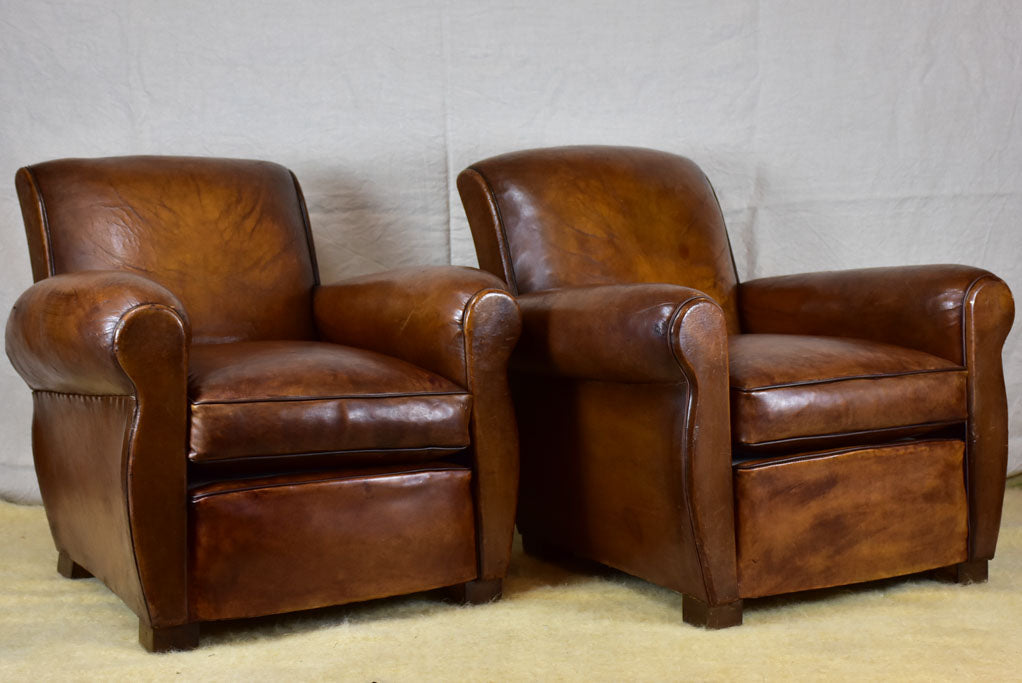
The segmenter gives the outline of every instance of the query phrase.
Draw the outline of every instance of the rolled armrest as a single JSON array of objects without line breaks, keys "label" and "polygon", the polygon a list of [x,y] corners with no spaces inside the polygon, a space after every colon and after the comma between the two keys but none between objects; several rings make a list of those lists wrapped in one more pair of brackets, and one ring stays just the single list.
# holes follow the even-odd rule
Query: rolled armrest
[{"label": "rolled armrest", "polygon": [[[6,352],[16,370],[33,390],[100,395],[134,393],[134,385],[118,355],[120,336],[128,321],[143,311],[162,311],[176,318],[185,330],[185,345],[190,338],[189,322],[182,303],[166,288],[142,276],[120,271],[83,271],[49,277],[35,284],[22,294],[14,305],[6,327]],[[155,357],[148,363],[159,362]]]},{"label": "rolled armrest", "polygon": [[[515,304],[500,278],[472,268],[451,266],[436,266],[399,269],[360,277],[316,288],[314,295],[314,317],[321,337],[330,342],[363,348],[399,358],[441,375],[462,386],[469,386],[465,336],[465,326],[473,309],[492,299],[502,299],[502,304],[495,307],[505,312],[499,316],[487,316],[486,332],[495,347],[506,347],[506,352],[493,357],[503,364],[518,338],[520,321]],[[488,359],[480,358],[476,362],[485,363]]]},{"label": "rolled armrest", "polygon": [[518,300],[523,316],[523,333],[513,360],[513,368],[522,371],[608,381],[635,382],[679,381],[683,379],[681,337],[697,345],[701,336],[721,334],[719,330],[693,323],[700,316],[686,317],[685,312],[699,303],[720,309],[706,294],[690,288],[665,284],[629,284],[571,287],[522,295]]},{"label": "rolled armrest", "polygon": [[739,309],[743,331],[754,333],[777,333],[840,336],[868,339],[916,349],[964,364],[963,328],[968,302],[982,292],[998,301],[994,315],[1005,317],[1008,326],[1014,314],[1009,291],[1001,280],[986,270],[960,265],[931,265],[861,269],[803,274],[759,279],[742,283],[739,288]]}]

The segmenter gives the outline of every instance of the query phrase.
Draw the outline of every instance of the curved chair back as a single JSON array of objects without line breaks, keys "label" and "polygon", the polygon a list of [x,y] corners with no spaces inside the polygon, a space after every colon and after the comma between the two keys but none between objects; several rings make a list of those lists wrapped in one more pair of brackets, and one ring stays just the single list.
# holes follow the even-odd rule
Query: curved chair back
[{"label": "curved chair back", "polygon": [[97,159],[62,159],[19,169],[16,183],[26,225],[34,279],[83,270],[124,270],[150,278],[177,294],[188,312],[195,342],[314,338],[311,290],[318,278],[305,207],[297,181],[287,169],[274,163],[204,158],[138,156]]},{"label": "curved chair back", "polygon": [[738,281],[721,211],[708,178],[687,158],[648,149],[620,147],[582,146],[530,150],[501,155],[472,165],[459,176],[458,185],[472,230],[480,266],[504,278],[515,294],[575,285],[652,282],[677,284],[699,289],[714,298],[725,310],[731,331],[738,331],[735,298]]}]

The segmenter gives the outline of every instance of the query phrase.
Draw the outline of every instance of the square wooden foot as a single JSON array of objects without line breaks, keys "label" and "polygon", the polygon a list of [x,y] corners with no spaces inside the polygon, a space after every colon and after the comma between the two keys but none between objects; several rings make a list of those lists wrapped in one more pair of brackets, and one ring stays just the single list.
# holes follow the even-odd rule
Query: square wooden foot
[{"label": "square wooden foot", "polygon": [[63,551],[59,551],[57,565],[57,571],[62,576],[69,579],[80,579],[92,577],[92,574],[82,566],[74,562],[68,554]]},{"label": "square wooden foot", "polygon": [[743,617],[743,601],[739,600],[721,605],[712,606],[702,601],[687,595],[683,595],[683,621],[691,625],[713,630],[721,629],[741,625]]},{"label": "square wooden foot", "polygon": [[493,579],[491,580],[474,580],[450,587],[449,591],[452,600],[462,604],[482,604],[494,601],[500,598],[502,591],[502,579]]},{"label": "square wooden foot", "polygon": [[161,653],[175,650],[182,651],[195,649],[199,642],[199,624],[195,623],[169,627],[154,628],[139,621],[139,642],[145,650],[155,653]]},{"label": "square wooden foot", "polygon": [[988,579],[988,560],[977,560],[962,563],[934,570],[934,577],[938,580],[951,583],[956,583],[965,585],[976,583],[985,583]]}]

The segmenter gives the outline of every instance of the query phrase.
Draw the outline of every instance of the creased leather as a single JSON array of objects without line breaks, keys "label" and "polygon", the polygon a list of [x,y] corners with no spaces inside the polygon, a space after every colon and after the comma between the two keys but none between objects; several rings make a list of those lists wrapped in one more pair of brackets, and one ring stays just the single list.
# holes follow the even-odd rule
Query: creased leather
[{"label": "creased leather", "polygon": [[404,268],[355,278],[318,287],[314,295],[314,309],[317,327],[321,338],[334,343],[368,349],[401,359],[440,375],[462,387],[467,385],[465,362],[464,319],[466,306],[475,295],[487,290],[505,291],[505,285],[497,278],[474,269],[449,266]]},{"label": "creased leather", "polygon": [[632,382],[676,382],[684,379],[672,350],[671,330],[672,320],[686,302],[709,299],[704,293],[687,287],[663,284],[621,284],[569,287],[521,295],[519,301],[523,317],[523,333],[513,361],[516,370],[600,380]]},{"label": "creased leather", "polygon": [[[896,515],[899,484],[918,480],[941,494],[962,489],[962,462],[937,441],[920,441],[925,434],[966,438],[970,558],[992,556],[1003,489],[1006,417],[999,351],[1013,315],[1010,294],[999,279],[980,269],[952,265],[872,269],[766,278],[738,285],[713,189],[692,162],[672,155],[630,148],[589,146],[513,152],[474,163],[460,174],[458,184],[481,267],[502,277],[520,298],[524,323],[522,341],[512,360],[512,378],[523,447],[519,525],[526,547],[564,549],[683,591],[713,610],[741,599],[736,580],[735,533],[749,534],[734,525],[735,499],[731,483],[732,427],[739,467],[752,445],[798,454],[831,443],[888,442],[912,439],[912,473],[905,474],[898,463],[877,473],[876,489],[895,493],[884,514]],[[881,561],[875,573],[867,570],[871,533],[837,539],[863,552],[847,571],[800,572],[782,562],[762,568],[776,577],[795,576],[783,591],[877,577],[936,563],[963,561],[965,506],[960,495],[934,511],[934,524],[908,560]],[[786,502],[756,478],[743,477],[744,497],[764,495],[764,506],[746,506],[757,524],[768,530],[775,523],[766,506]],[[832,474],[853,489],[875,486],[861,467]],[[822,495],[810,500],[826,518],[829,501]],[[848,516],[842,506],[854,497],[834,501],[833,514]],[[692,294],[688,302],[671,298],[684,290]],[[888,452],[882,443],[862,452]]]},{"label": "creased leather", "polygon": [[36,390],[95,395],[133,393],[132,383],[117,362],[115,355],[115,337],[118,327],[129,312],[141,306],[163,306],[179,318],[187,333],[189,320],[180,301],[164,287],[142,276],[117,271],[86,271],[47,278],[26,290],[15,303],[6,327],[6,351],[13,365],[29,386]]},{"label": "creased leather", "polygon": [[776,333],[861,338],[918,350],[964,365],[962,342],[963,303],[971,285],[980,279],[994,276],[982,269],[959,265],[924,265],[858,269],[779,276],[742,282],[739,288],[739,306],[742,330],[748,333]]},{"label": "creased leather", "polygon": [[134,156],[99,159],[61,159],[27,167],[40,196],[45,196],[44,224],[49,248],[48,274],[93,270],[120,270],[149,277],[174,293],[188,310],[196,342],[311,338],[313,334],[310,295],[316,280],[309,238],[296,184],[287,168],[268,162],[207,158]]},{"label": "creased leather", "polygon": [[928,570],[961,562],[967,558],[967,507],[963,470],[963,445],[961,441],[929,441],[853,449],[743,463],[735,467],[735,489],[739,577],[742,597],[752,597],[852,583]]},{"label": "creased leather", "polygon": [[748,334],[732,336],[729,341],[732,430],[734,445],[743,447],[806,448],[806,438],[825,436],[835,445],[867,442],[878,438],[870,433],[880,431],[879,438],[894,438],[889,429],[932,424],[936,428],[967,419],[966,370],[951,361],[910,349],[864,340],[796,335]]},{"label": "creased leather", "polygon": [[[495,277],[466,267],[414,269],[362,278],[323,291],[329,330],[352,339],[352,347],[321,340],[313,322],[313,291],[319,282],[303,199],[295,176],[273,163],[194,158],[126,157],[49,162],[18,171],[17,181],[37,284],[24,293],[7,324],[7,350],[15,367],[35,391],[34,453],[53,534],[63,560],[80,564],[107,583],[139,616],[142,645],[157,647],[195,619],[226,619],[366,599],[482,579],[499,582],[508,569],[517,487],[517,439],[506,382],[506,364],[521,329],[518,307]],[[340,466],[349,468],[330,483],[316,479]],[[188,462],[190,449],[213,462]]]},{"label": "creased leather", "polygon": [[568,286],[625,283],[681,283],[706,293],[723,307],[730,331],[738,332],[735,302],[737,279],[722,215],[713,188],[701,170],[691,160],[663,152],[640,148],[576,146],[514,152],[475,163],[459,176],[458,187],[468,215],[481,267],[505,278],[516,295]]},{"label": "creased leather", "polygon": [[[452,382],[405,362],[376,352],[328,343],[286,341],[199,345],[193,347],[189,386],[191,424],[189,457],[197,463],[224,459],[334,453],[342,463],[347,451],[395,449],[399,461],[415,455],[410,450],[468,447],[472,396]],[[291,466],[301,467],[296,458]]]}]

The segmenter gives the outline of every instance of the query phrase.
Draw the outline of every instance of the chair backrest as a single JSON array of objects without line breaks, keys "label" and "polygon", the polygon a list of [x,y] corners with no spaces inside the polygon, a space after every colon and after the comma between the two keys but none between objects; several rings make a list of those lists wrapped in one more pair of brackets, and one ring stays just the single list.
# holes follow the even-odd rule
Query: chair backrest
[{"label": "chair backrest", "polygon": [[268,162],[226,159],[140,156],[93,159],[62,159],[20,169],[16,181],[36,281],[55,274],[89,270],[122,270],[136,273],[164,285],[182,301],[191,320],[193,340],[200,342],[243,340],[315,338],[311,291],[318,277],[304,201],[296,179],[288,169]]},{"label": "chair backrest", "polygon": [[714,298],[725,310],[730,330],[737,333],[736,293],[738,281],[720,207],[708,179],[692,161],[679,156],[647,149],[618,147],[582,146],[519,151],[475,163],[459,175],[458,185],[473,234],[480,267],[503,277],[516,294],[576,285],[623,283],[673,283],[699,289]]}]

